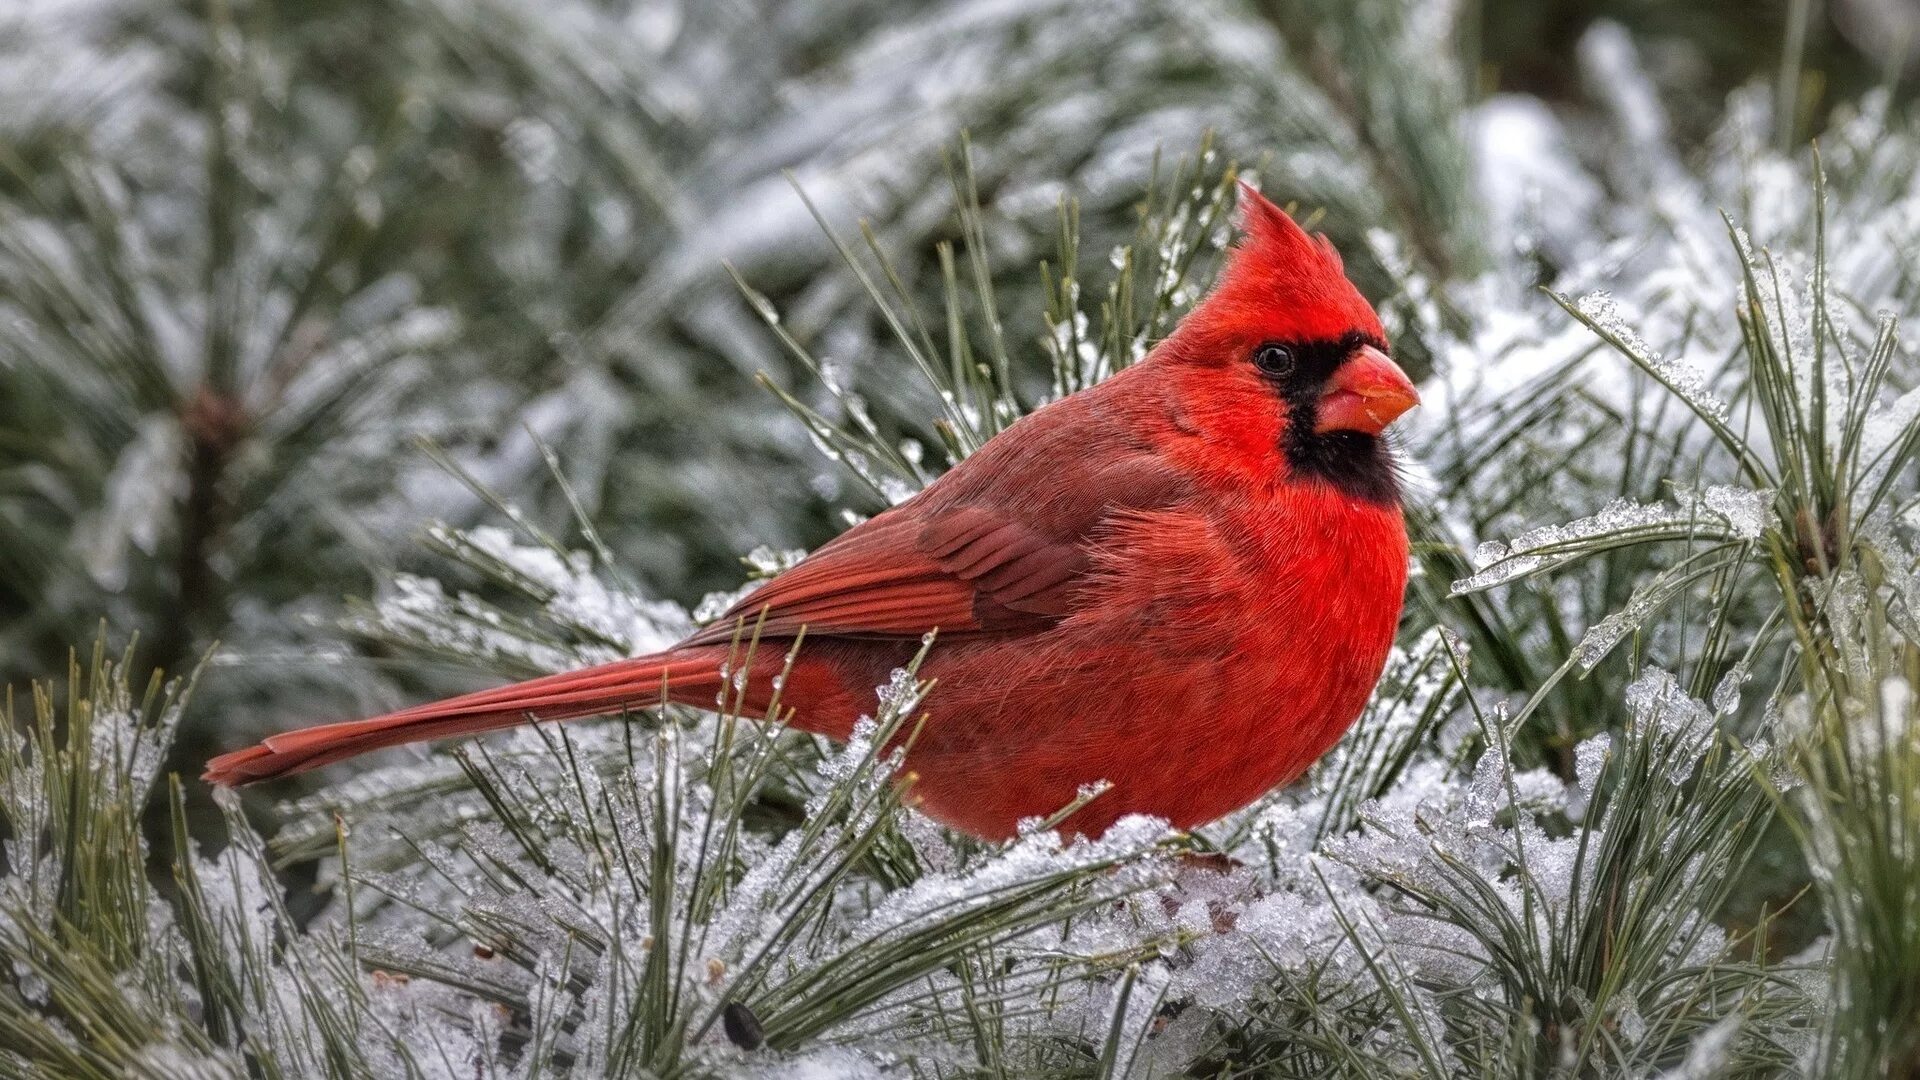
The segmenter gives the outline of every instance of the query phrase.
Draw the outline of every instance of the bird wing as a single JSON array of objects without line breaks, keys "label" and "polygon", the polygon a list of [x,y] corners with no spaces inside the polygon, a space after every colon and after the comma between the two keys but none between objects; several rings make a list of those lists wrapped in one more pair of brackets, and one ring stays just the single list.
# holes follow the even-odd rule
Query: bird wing
[{"label": "bird wing", "polygon": [[1046,628],[1070,613],[1076,589],[1091,565],[1091,543],[1114,512],[1162,507],[1186,489],[1177,476],[1151,454],[1133,454],[1091,465],[1080,454],[1033,473],[1018,462],[969,462],[919,496],[862,523],[739,601],[719,619],[688,639],[686,645],[725,644],[740,627],[765,637],[792,637],[803,628],[811,636],[917,637],[936,629],[944,633]]}]

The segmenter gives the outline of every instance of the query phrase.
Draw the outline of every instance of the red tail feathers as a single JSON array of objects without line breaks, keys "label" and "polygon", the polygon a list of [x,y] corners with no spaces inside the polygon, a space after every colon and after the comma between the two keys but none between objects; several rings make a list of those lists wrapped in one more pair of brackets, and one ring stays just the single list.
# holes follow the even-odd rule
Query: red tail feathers
[{"label": "red tail feathers", "polygon": [[275,735],[258,744],[210,760],[202,779],[232,787],[312,769],[371,751],[426,740],[470,735],[511,727],[530,720],[561,721],[671,702],[712,706],[722,687],[727,647],[701,647],[673,651],[550,676],[414,707],[367,719],[318,726]]}]

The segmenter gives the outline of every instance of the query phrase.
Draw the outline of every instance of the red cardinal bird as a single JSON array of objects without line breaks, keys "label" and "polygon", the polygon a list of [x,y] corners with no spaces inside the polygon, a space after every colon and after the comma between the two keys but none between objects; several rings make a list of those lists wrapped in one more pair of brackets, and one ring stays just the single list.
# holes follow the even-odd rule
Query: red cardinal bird
[{"label": "red cardinal bird", "polygon": [[1008,837],[1021,819],[1057,812],[1091,781],[1113,785],[1066,824],[1096,837],[1123,814],[1150,813],[1187,828],[1229,813],[1298,775],[1341,736],[1364,706],[1396,635],[1409,551],[1385,427],[1419,401],[1411,382],[1390,358],[1376,313],[1344,276],[1338,253],[1252,189],[1242,188],[1239,243],[1215,289],[1147,358],[1098,385],[1045,406],[1000,434],[919,494],[850,530],[745,598],[724,617],[665,652],[471,694],[364,720],[297,730],[212,760],[205,778],[226,785],[277,777],[399,744],[646,707],[666,700],[712,706],[738,623],[759,624],[763,644],[746,666],[745,711],[764,715],[792,638],[807,631],[780,696],[799,728],[842,740],[875,705],[875,691],[938,630],[920,676],[939,681],[906,762],[924,812],[979,837]]}]

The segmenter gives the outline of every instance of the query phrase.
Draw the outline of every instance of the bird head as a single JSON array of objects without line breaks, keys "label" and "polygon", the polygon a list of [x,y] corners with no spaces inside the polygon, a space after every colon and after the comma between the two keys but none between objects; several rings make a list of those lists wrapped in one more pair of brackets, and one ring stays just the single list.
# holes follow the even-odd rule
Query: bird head
[{"label": "bird head", "polygon": [[1224,425],[1239,425],[1232,437],[1243,440],[1263,434],[1266,455],[1277,445],[1294,475],[1322,478],[1357,495],[1381,501],[1397,501],[1392,464],[1380,436],[1390,424],[1420,401],[1411,380],[1390,357],[1384,331],[1374,310],[1346,277],[1340,256],[1324,235],[1309,235],[1283,210],[1245,183],[1241,184],[1238,221],[1241,237],[1213,289],[1167,340],[1164,354],[1193,376],[1186,381]]}]

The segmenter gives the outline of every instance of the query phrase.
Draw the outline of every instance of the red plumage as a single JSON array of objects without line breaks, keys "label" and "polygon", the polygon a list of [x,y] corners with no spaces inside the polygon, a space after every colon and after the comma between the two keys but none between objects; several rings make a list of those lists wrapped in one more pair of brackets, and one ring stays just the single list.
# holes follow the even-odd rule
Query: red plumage
[{"label": "red plumage", "polygon": [[1124,813],[1152,813],[1184,828],[1213,820],[1295,777],[1337,740],[1365,705],[1395,635],[1406,577],[1407,539],[1380,430],[1418,399],[1386,355],[1381,326],[1324,237],[1310,237],[1258,193],[1243,189],[1240,243],[1215,289],[1148,358],[1099,385],[1036,410],[913,498],[852,529],[744,599],[730,614],[668,652],[481,692],[365,720],[294,731],[211,761],[207,779],[233,785],[312,768],[386,746],[675,701],[711,706],[738,621],[757,622],[763,643],[746,670],[746,711],[763,714],[792,637],[806,633],[780,697],[799,727],[840,739],[875,705],[874,689],[918,650],[927,631],[940,632],[920,674],[939,681],[906,767],[918,776],[913,794],[931,816],[983,837],[1009,836],[1020,818],[1053,813],[1090,781],[1109,780],[1113,788],[1070,819],[1069,828],[1096,836]]}]

